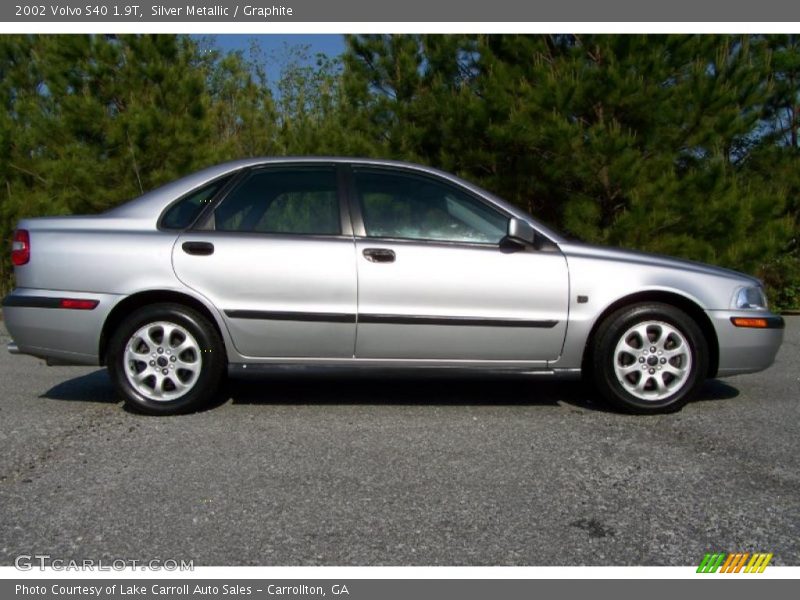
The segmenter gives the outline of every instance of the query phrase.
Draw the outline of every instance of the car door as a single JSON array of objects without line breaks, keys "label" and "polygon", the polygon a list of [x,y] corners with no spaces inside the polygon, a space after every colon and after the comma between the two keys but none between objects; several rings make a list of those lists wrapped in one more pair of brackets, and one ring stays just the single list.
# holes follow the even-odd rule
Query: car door
[{"label": "car door", "polygon": [[336,165],[278,165],[255,169],[243,176],[204,220],[202,225],[181,235],[173,249],[173,266],[180,280],[206,297],[222,311],[236,350],[243,355],[253,357],[291,357],[336,358],[353,356],[355,335],[356,283],[354,245],[349,218],[341,212],[338,173]]},{"label": "car door", "polygon": [[543,250],[508,243],[506,237],[510,215],[471,192],[441,178],[408,170],[355,165],[352,169],[351,211],[354,217],[359,288],[356,357],[367,359],[422,359],[500,361],[526,361],[543,364],[560,356],[566,329],[568,301],[568,276],[565,258],[555,247]]}]

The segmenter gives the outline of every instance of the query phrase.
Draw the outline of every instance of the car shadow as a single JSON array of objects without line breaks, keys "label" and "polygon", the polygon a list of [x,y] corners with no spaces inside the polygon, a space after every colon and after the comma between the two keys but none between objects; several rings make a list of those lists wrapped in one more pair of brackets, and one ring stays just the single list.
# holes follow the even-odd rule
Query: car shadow
[{"label": "car shadow", "polygon": [[739,396],[740,392],[737,388],[724,381],[717,379],[712,379],[705,381],[698,394],[691,402],[701,402],[719,400],[729,400]]},{"label": "car shadow", "polygon": [[[380,377],[366,376],[352,377],[316,375],[310,378],[283,376],[230,380],[225,391],[225,402],[229,399],[235,404],[349,404],[441,405],[566,405],[578,409],[608,412],[618,412],[600,398],[595,389],[581,381],[543,380],[525,376],[463,377]],[[719,380],[708,380],[692,402],[700,402],[731,399],[739,396],[739,390]]]},{"label": "car shadow", "polygon": [[[211,408],[230,402],[234,405],[273,405],[286,404],[347,405],[371,404],[408,405],[564,405],[583,410],[613,412],[591,387],[580,381],[549,381],[523,376],[418,376],[398,377],[394,376],[294,375],[283,375],[229,380],[224,384]],[[40,396],[52,400],[76,402],[115,403],[120,401],[105,369],[99,369],[55,385]],[[739,395],[738,389],[722,381],[714,379],[704,384],[694,402],[700,402],[732,399]]]},{"label": "car shadow", "polygon": [[41,398],[64,401],[77,402],[116,403],[121,401],[114,388],[106,369],[97,370],[59,383],[40,395]]},{"label": "car shadow", "polygon": [[518,377],[444,377],[350,376],[322,375],[302,378],[286,376],[233,380],[228,381],[227,394],[234,404],[333,404],[356,405],[360,404],[411,405],[553,405],[561,402],[589,410],[605,409],[580,382],[571,381],[557,382],[526,379]]}]

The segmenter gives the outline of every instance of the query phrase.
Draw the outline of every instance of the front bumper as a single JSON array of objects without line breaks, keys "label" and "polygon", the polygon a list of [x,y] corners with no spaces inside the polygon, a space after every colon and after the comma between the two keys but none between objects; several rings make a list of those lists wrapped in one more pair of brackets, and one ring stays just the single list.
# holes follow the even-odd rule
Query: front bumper
[{"label": "front bumper", "polygon": [[[756,313],[749,311],[707,311],[716,332],[719,346],[719,364],[717,373],[719,377],[762,371],[772,365],[783,340],[784,334],[784,322],[782,317],[769,313]],[[740,327],[735,325],[733,321],[738,318],[753,318],[766,320],[766,327]]]}]

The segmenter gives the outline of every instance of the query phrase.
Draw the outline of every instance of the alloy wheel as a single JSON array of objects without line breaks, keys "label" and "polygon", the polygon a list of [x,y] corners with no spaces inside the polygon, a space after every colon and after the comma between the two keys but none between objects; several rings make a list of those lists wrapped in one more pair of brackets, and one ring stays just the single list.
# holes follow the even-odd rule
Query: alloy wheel
[{"label": "alloy wheel", "polygon": [[679,391],[689,381],[692,365],[692,351],[685,335],[678,329],[672,325],[662,321],[648,320],[632,326],[620,337],[613,354],[614,369],[617,379],[625,390],[640,400],[651,401],[658,401],[668,397]]},{"label": "alloy wheel", "polygon": [[164,321],[156,321],[142,326],[130,337],[126,345],[124,356],[125,373],[128,381],[133,388],[144,397],[154,401],[169,401],[179,398],[189,392],[197,382],[202,369],[202,355],[200,347],[194,336],[185,328],[175,323]]}]

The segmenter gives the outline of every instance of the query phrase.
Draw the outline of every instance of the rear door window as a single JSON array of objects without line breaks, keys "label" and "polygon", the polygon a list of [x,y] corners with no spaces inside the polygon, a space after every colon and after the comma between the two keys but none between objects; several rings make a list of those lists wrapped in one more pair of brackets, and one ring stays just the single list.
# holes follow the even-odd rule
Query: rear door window
[{"label": "rear door window", "polygon": [[338,235],[341,231],[336,170],[332,167],[288,167],[266,169],[254,172],[232,190],[214,212],[214,228],[219,231],[315,235]]}]

